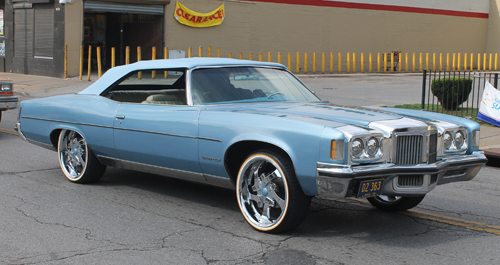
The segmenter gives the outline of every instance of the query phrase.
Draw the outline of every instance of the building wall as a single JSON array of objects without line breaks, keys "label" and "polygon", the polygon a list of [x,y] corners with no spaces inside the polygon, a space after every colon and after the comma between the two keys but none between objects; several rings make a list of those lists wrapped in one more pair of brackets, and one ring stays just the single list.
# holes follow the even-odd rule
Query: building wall
[{"label": "building wall", "polygon": [[64,5],[63,7],[65,11],[65,19],[66,23],[64,39],[66,44],[68,44],[68,63],[67,68],[69,76],[75,76],[79,75],[80,59],[80,46],[82,43],[83,33],[82,35],[83,25],[83,18],[84,14],[83,7],[83,0],[77,0],[73,3]]},{"label": "building wall", "polygon": [[487,44],[486,53],[500,53],[500,0],[490,0],[490,7],[488,23],[487,40]]},{"label": "building wall", "polygon": [[[188,46],[194,48],[194,55],[198,54],[196,47],[220,47],[224,57],[229,51],[234,55],[244,51],[244,57],[248,58],[248,52],[292,53],[294,58],[296,52],[336,53],[357,52],[371,53],[398,51],[413,53],[481,53],[487,51],[488,17],[490,0],[467,1],[463,0],[433,1],[435,0],[411,1],[419,6],[391,6],[402,1],[398,0],[348,0],[344,2],[312,0],[308,1],[302,0],[283,1],[279,0],[260,0],[251,2],[225,1],[226,15],[222,25],[210,28],[193,28],[179,24],[173,17],[176,2],[166,5],[165,34],[166,46],[172,49],[187,50]],[[197,12],[208,12],[218,7],[222,1],[182,0],[182,4]],[[297,3],[299,4],[283,4],[277,2]]]}]

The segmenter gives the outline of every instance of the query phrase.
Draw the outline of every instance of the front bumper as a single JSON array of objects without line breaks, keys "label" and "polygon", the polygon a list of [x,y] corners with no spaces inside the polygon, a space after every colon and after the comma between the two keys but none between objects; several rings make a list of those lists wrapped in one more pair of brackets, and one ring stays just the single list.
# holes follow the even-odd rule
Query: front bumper
[{"label": "front bumper", "polygon": [[[438,185],[460,181],[467,181],[473,179],[479,171],[486,163],[487,159],[482,151],[477,151],[470,155],[460,155],[447,157],[432,164],[406,165],[396,165],[391,163],[362,166],[343,165],[319,163],[317,165],[317,182],[318,195],[323,197],[338,198],[342,198],[356,196],[361,181],[385,178],[385,183],[382,195],[393,196],[419,196],[424,195],[432,190]],[[401,181],[397,181],[399,177],[415,177],[421,180],[419,183],[408,185],[401,185]]]},{"label": "front bumper", "polygon": [[11,97],[0,97],[0,111],[4,111],[6,110],[13,109],[17,108],[18,102],[18,98],[13,96]]}]

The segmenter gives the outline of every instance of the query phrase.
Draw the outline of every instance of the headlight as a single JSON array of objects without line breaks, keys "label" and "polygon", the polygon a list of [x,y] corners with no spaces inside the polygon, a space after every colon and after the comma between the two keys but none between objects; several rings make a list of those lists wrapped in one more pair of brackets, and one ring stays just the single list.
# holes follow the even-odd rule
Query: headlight
[{"label": "headlight", "polygon": [[442,136],[442,142],[443,152],[448,153],[452,153],[461,152],[467,150],[468,146],[467,137],[468,134],[467,131],[461,128],[462,129],[456,129],[445,131],[443,135]]},{"label": "headlight", "polygon": [[381,135],[374,136],[373,134],[369,135],[363,136],[358,136],[350,141],[350,149],[351,161],[357,163],[368,163],[375,162],[379,160],[383,157],[383,136]]},{"label": "headlight", "polygon": [[457,149],[459,149],[463,146],[464,142],[464,133],[461,131],[457,131],[455,135],[454,144]]},{"label": "headlight", "polygon": [[445,150],[449,150],[452,145],[453,139],[453,137],[450,132],[446,132],[443,137],[443,141],[444,147]]},{"label": "headlight", "polygon": [[367,153],[370,157],[374,157],[377,153],[379,150],[379,141],[375,138],[370,138],[367,142],[367,149],[366,147]]},{"label": "headlight", "polygon": [[362,140],[358,138],[352,141],[352,156],[355,158],[360,158],[363,153],[364,149],[364,145]]}]

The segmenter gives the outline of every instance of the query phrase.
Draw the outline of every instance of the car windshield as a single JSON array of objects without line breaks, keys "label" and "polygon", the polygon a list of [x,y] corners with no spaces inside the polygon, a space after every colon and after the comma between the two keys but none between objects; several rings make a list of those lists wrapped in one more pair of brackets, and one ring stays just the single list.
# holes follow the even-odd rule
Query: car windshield
[{"label": "car windshield", "polygon": [[195,105],[219,103],[254,102],[277,101],[320,101],[317,97],[295,77],[287,71],[279,69],[247,67],[225,67],[221,68],[197,69],[192,72],[191,83],[193,102]]}]

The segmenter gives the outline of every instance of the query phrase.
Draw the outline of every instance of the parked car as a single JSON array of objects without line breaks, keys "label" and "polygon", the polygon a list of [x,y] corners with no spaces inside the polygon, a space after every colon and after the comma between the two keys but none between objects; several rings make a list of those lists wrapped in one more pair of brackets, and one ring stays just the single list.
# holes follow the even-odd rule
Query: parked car
[{"label": "parked car", "polygon": [[0,77],[0,121],[1,123],[2,116],[2,112],[11,109],[15,109],[17,106],[18,102],[18,98],[14,96],[13,83],[13,81],[7,78],[4,78]]},{"label": "parked car", "polygon": [[79,93],[24,101],[20,105],[17,129],[21,137],[32,143],[57,151],[60,165],[65,177],[74,183],[89,183],[99,180],[108,166],[142,171],[217,186],[235,189],[238,203],[244,218],[252,227],[260,231],[277,233],[296,228],[306,216],[312,196],[337,198],[354,197],[367,198],[372,205],[382,210],[397,211],[409,209],[419,204],[426,194],[440,184],[472,180],[488,160],[479,149],[479,124],[466,119],[421,111],[368,107],[345,107],[322,101],[282,64],[231,59],[203,58],[164,60],[144,61],[111,69],[92,85]]}]

